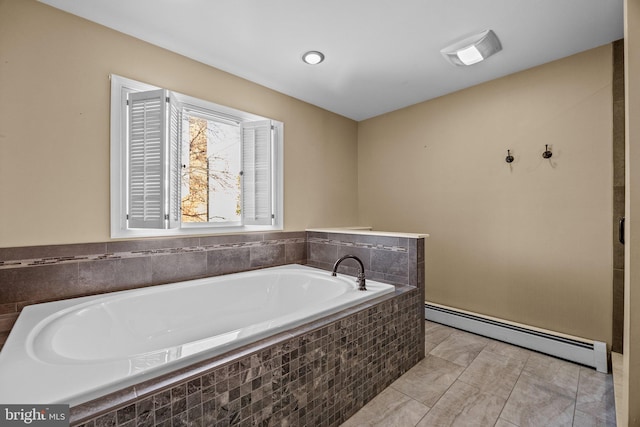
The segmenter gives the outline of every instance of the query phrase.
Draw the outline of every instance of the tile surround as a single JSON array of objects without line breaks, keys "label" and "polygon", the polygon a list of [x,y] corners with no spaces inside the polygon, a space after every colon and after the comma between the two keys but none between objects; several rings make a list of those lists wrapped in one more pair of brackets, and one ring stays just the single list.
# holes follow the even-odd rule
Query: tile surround
[{"label": "tile surround", "polygon": [[148,286],[292,263],[306,263],[306,232],[280,232],[236,235],[108,242],[104,243],[8,248],[0,248],[0,347],[4,342],[13,322],[23,307],[31,304]]},{"label": "tile surround", "polygon": [[[295,425],[338,426],[418,361],[423,355],[417,349],[425,345],[419,334],[423,322],[412,308],[420,297],[418,289],[406,287],[402,293],[311,330],[302,330],[274,344],[259,348],[234,360],[209,360],[210,367],[203,369],[203,373],[147,394],[134,390],[135,399],[105,412],[100,403],[92,402],[71,409],[72,426],[96,427],[100,426],[227,425]],[[142,383],[140,391],[147,387]]]},{"label": "tile surround", "polygon": [[[76,407],[71,410],[72,425],[101,426],[240,425],[338,425],[346,419],[424,357],[424,239],[399,238],[327,233],[284,232],[195,238],[132,241],[26,248],[0,248],[0,344],[22,307],[34,303],[247,270],[296,262],[330,270],[338,256],[355,251],[366,262],[368,278],[398,284],[396,294],[342,313],[240,350],[237,354],[221,356]],[[339,272],[350,273],[355,270],[345,262]]]},{"label": "tile surround", "polygon": [[[336,259],[347,254],[354,254],[362,260],[368,275],[371,279],[385,282],[406,284],[417,287],[419,282],[424,282],[424,238],[413,239],[404,237],[382,236],[317,232],[307,232],[307,244],[308,264],[320,268],[331,270]],[[355,262],[346,261],[340,265],[338,271],[353,275],[358,272]],[[417,274],[411,274],[407,272],[414,272]]]}]

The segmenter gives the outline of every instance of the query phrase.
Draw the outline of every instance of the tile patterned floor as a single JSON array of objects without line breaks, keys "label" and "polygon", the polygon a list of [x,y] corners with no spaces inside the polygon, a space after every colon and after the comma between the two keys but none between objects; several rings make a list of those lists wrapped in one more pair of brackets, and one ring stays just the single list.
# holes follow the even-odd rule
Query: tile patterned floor
[{"label": "tile patterned floor", "polygon": [[613,378],[589,368],[434,323],[426,321],[426,358],[396,381],[346,422],[341,427],[381,426],[388,427],[414,427],[449,426],[478,427],[484,426],[507,427],[537,427],[566,426],[583,427],[616,425]]}]

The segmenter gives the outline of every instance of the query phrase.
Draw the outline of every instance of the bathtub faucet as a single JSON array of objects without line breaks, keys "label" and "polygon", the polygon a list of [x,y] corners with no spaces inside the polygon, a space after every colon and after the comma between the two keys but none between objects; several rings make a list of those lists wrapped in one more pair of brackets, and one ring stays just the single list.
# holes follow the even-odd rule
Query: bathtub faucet
[{"label": "bathtub faucet", "polygon": [[333,267],[332,276],[337,276],[337,270],[340,263],[346,259],[350,258],[355,260],[359,263],[360,267],[360,272],[357,276],[358,290],[362,291],[366,291],[365,275],[365,271],[364,266],[361,260],[357,256],[351,255],[345,255],[338,259],[335,263]]}]

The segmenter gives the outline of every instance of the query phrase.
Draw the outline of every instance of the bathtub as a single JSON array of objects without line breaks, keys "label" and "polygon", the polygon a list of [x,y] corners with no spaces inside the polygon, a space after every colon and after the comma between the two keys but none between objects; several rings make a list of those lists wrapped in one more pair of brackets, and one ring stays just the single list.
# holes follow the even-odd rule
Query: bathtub
[{"label": "bathtub", "polygon": [[367,281],[367,291],[358,291],[354,277],[339,275],[332,278],[330,272],[300,265],[289,265],[279,267],[100,295],[33,305],[24,308],[0,354],[0,402],[38,404],[61,403],[76,405],[139,382],[233,350],[247,344],[298,326],[394,291],[394,286],[373,281]]}]

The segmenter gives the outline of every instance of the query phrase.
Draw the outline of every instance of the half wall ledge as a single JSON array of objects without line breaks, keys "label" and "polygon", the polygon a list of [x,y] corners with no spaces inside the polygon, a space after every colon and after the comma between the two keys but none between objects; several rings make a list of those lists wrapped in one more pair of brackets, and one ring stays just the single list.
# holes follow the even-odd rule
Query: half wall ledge
[{"label": "half wall ledge", "polygon": [[310,228],[305,230],[308,232],[331,233],[353,234],[390,237],[411,238],[417,239],[418,238],[425,238],[429,237],[429,234],[421,233],[408,233],[404,232],[382,231],[373,230],[373,227],[367,226],[355,226],[351,227],[343,227],[321,228]]}]

